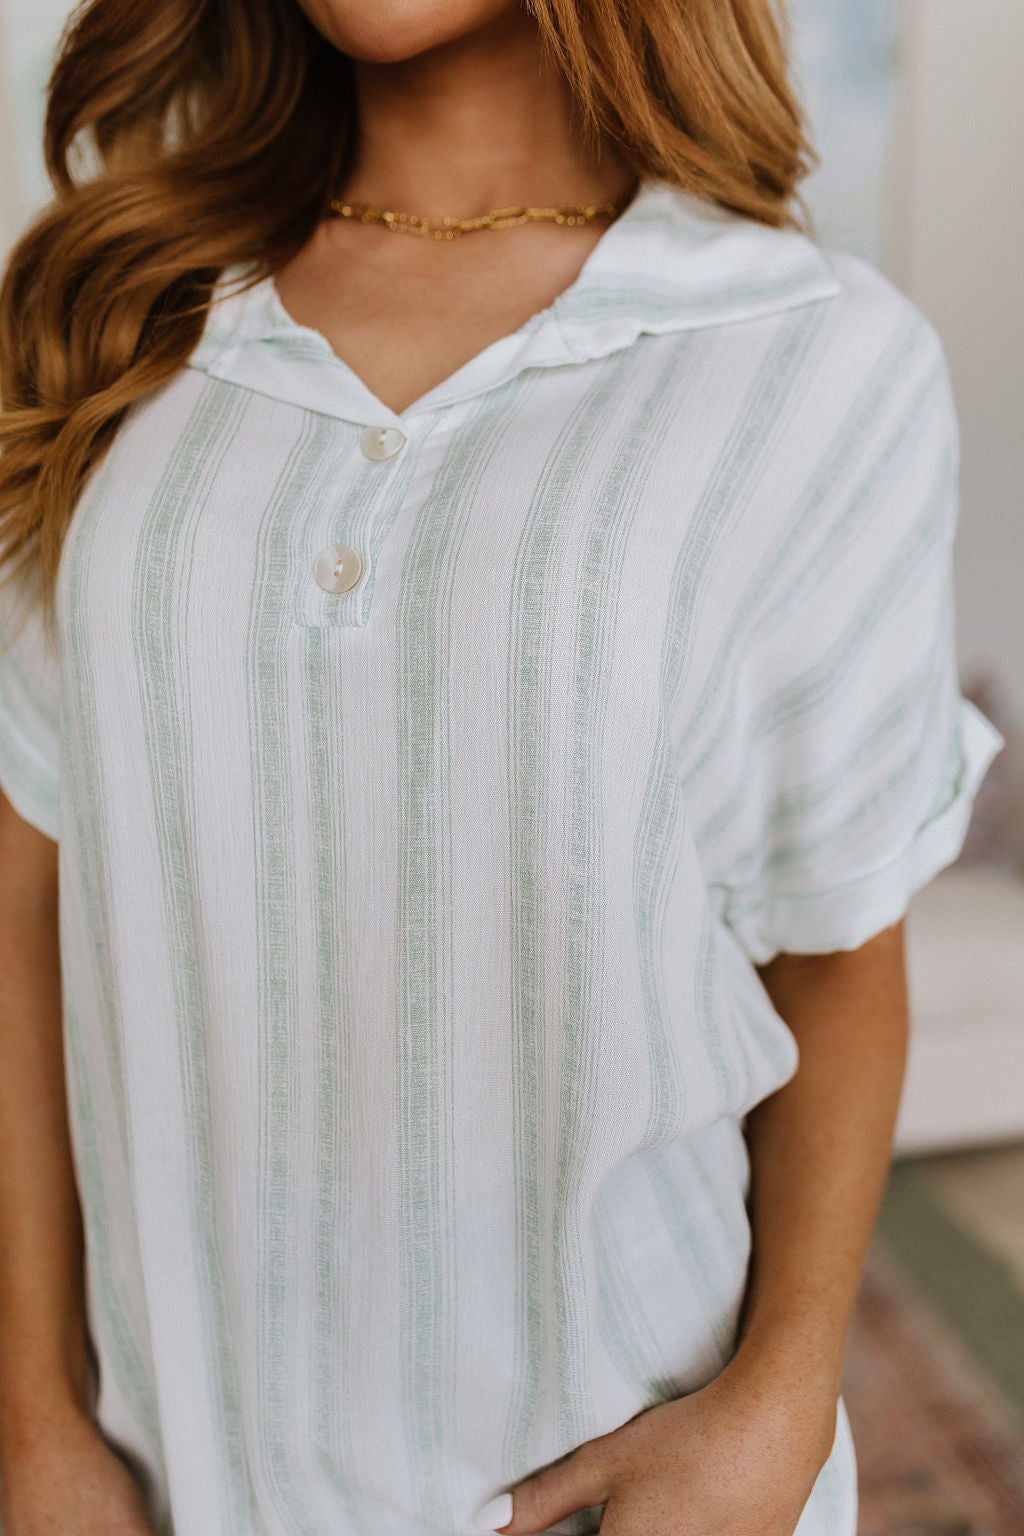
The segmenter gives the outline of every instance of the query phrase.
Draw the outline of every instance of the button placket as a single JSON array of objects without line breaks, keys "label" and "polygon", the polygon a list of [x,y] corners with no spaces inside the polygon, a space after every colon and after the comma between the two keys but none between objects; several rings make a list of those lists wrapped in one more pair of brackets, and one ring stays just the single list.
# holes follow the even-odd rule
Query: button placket
[{"label": "button placket", "polygon": [[[369,593],[360,594],[370,572],[366,554],[350,543],[336,541],[322,547],[311,563],[311,573],[316,586],[325,594],[332,594],[330,599],[322,598],[322,623],[331,626],[336,622],[345,624],[364,621],[357,614],[359,606],[365,608]],[[395,460],[406,446],[408,440],[406,434],[396,427],[366,425],[359,430],[358,445],[362,456],[374,463]],[[350,601],[357,603],[357,609],[334,609],[334,603],[347,593],[354,594]],[[378,486],[378,492],[387,496],[387,482],[392,481],[389,473]],[[371,484],[382,471],[374,472],[366,467]],[[319,627],[309,611],[304,622]],[[331,618],[331,608],[337,615],[337,619]]]},{"label": "button placket", "polygon": [[316,582],[327,592],[338,593],[350,590],[357,582],[362,574],[363,562],[358,550],[344,543],[335,543],[325,547],[318,556],[314,568]]}]

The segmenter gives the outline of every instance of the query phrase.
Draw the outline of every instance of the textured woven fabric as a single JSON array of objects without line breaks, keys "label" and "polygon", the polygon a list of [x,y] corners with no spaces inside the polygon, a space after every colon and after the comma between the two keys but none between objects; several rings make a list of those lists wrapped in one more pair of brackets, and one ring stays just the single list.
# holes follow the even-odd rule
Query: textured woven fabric
[{"label": "textured woven fabric", "polygon": [[[900,917],[912,892],[958,854],[976,787],[1003,737],[958,691],[951,606],[957,431],[937,337],[914,308],[869,266],[647,182],[555,303],[397,415],[381,404],[315,331],[291,320],[269,278],[243,293],[227,272],[190,364],[132,408],[76,507],[59,573],[59,656],[30,621],[0,660],[0,782],[17,809],[60,843],[62,956],[72,1132],[87,1224],[90,1321],[101,1369],[97,1420],[135,1462],[161,1529],[187,1536],[462,1536],[481,1502],[580,1443],[713,1378],[731,1353],[749,1251],[744,1113],[793,1074],[797,1047],[752,966],[778,952],[853,948]],[[841,1404],[836,1444],[803,1514],[798,1536],[854,1536],[855,1458]],[[324,591],[313,565],[334,542],[358,551],[363,573],[347,592]],[[397,428],[405,443],[387,460],[366,456],[364,428]],[[558,1528],[594,1532],[596,1508]]]}]

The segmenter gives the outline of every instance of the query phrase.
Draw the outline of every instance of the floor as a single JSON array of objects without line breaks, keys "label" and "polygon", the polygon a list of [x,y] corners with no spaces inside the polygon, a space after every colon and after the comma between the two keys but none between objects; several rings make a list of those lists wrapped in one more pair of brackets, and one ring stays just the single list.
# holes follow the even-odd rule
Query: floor
[{"label": "floor", "polygon": [[924,1171],[930,1187],[978,1242],[1007,1264],[1024,1291],[1024,1144],[926,1159]]},{"label": "floor", "polygon": [[877,1228],[882,1241],[1015,1407],[1024,1416],[1024,1143],[936,1156],[896,1160]]},{"label": "floor", "polygon": [[843,1387],[858,1453],[861,1500],[859,1536],[1024,1536],[1024,1143],[935,1157],[898,1159],[894,1165],[851,1325]]}]

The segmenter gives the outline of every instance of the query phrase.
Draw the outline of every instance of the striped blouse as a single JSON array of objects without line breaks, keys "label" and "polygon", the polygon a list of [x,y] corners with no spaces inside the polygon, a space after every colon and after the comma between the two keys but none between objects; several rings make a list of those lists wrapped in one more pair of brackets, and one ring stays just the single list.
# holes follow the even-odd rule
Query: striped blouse
[{"label": "striped blouse", "polygon": [[[932,328],[873,268],[647,181],[556,301],[397,414],[380,403],[319,333],[289,317],[270,278],[242,293],[228,270],[189,364],[133,406],[76,506],[58,574],[59,648],[48,650],[34,608],[7,588],[0,680],[0,784],[21,815],[60,843],[60,922],[69,1112],[85,1218],[96,1421],[136,1468],[158,1530],[173,1536],[463,1536],[482,1503],[577,1445],[712,1379],[732,1353],[750,1249],[743,1115],[796,1070],[796,1043],[753,969],[776,953],[852,949],[901,917],[912,893],[958,855],[976,788],[1003,738],[957,688],[952,596],[957,437],[944,359]],[[855,1456],[841,1400],[835,1443],[801,1517],[798,1536],[854,1536]],[[599,1526],[595,1507],[551,1528],[583,1536]]]}]

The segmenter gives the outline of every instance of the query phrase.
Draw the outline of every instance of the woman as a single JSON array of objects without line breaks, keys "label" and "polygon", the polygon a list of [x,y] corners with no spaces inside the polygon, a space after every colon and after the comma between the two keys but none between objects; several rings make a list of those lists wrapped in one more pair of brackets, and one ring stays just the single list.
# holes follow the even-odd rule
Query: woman
[{"label": "woman", "polygon": [[[69,28],[51,84],[45,144],[57,196],[13,250],[3,290],[2,530],[8,561],[0,683],[4,933],[0,1473],[5,1536],[429,1536],[491,1529],[650,1536],[854,1536],[856,1467],[838,1388],[843,1337],[889,1157],[907,1027],[901,920],[910,894],[958,853],[976,786],[1002,738],[958,693],[950,616],[956,437],[942,356],[930,327],[869,267],[816,249],[791,212],[807,156],[769,0],[606,6],[602,0],[300,0],[91,0]],[[93,133],[92,170],[71,158],[82,129]]]}]

